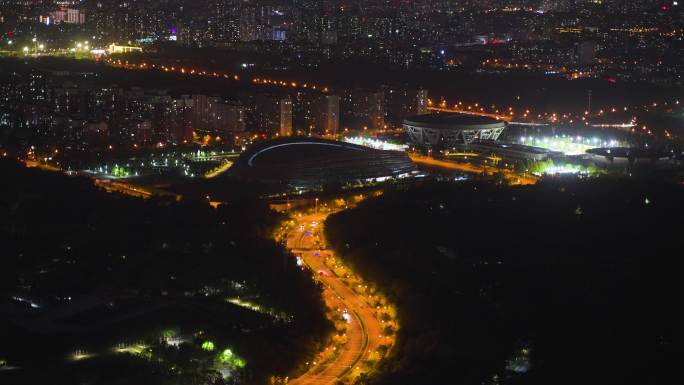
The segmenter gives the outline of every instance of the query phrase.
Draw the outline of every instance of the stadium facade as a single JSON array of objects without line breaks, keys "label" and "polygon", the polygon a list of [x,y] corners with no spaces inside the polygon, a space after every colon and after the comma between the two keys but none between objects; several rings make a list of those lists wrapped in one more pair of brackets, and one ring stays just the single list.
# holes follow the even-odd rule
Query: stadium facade
[{"label": "stadium facade", "polygon": [[463,144],[467,145],[477,141],[497,140],[506,127],[506,122],[489,117],[476,115],[457,113],[437,113],[411,117],[404,120],[403,126],[410,139],[417,147],[432,148],[447,148]]}]

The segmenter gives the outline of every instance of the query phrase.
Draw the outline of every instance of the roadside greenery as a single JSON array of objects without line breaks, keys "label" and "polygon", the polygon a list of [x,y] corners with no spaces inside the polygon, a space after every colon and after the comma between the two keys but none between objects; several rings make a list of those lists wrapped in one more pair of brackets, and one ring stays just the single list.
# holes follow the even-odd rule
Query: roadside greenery
[{"label": "roadside greenery", "polygon": [[[1,160],[0,172],[8,182],[0,191],[0,235],[3,240],[3,267],[0,271],[0,298],[7,311],[0,319],[0,354],[10,366],[19,366],[30,381],[43,382],[58,375],[71,383],[155,383],[236,382],[263,383],[270,375],[287,376],[304,367],[304,363],[321,349],[330,331],[319,288],[284,249],[270,238],[281,218],[262,201],[244,196],[239,203],[212,208],[203,200],[138,199],[100,191],[88,179],[29,169],[13,161]],[[225,298],[241,298],[237,305]],[[72,370],[73,365],[83,366],[83,370]],[[252,309],[273,309],[267,313]]]}]

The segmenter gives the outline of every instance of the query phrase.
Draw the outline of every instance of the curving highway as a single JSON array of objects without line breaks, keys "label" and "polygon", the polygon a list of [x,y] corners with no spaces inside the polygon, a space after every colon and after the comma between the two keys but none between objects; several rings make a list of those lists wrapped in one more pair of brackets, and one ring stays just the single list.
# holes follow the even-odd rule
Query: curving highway
[{"label": "curving highway", "polygon": [[324,261],[326,256],[333,256],[332,251],[319,248],[318,242],[322,240],[322,225],[328,213],[320,213],[295,217],[297,224],[287,235],[287,247],[305,263],[318,278],[324,286],[324,297],[326,304],[329,308],[342,313],[346,312],[346,317],[348,321],[348,329],[346,335],[346,343],[341,347],[341,351],[331,354],[331,347],[321,354],[325,357],[324,362],[313,365],[308,372],[298,378],[291,380],[288,384],[303,385],[333,385],[357,369],[361,368],[361,362],[365,359],[383,343],[386,337],[381,336],[382,330],[382,322],[377,318],[376,311],[369,305],[364,296],[355,292],[329,270]]}]

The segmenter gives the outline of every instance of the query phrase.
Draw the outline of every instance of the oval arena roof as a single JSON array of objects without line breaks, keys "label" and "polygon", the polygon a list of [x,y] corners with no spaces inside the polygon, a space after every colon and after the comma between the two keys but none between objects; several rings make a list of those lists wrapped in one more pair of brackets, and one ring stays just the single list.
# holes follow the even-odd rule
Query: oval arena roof
[{"label": "oval arena roof", "polygon": [[483,128],[481,129],[491,128],[491,126],[500,126],[505,125],[504,121],[495,119],[490,117],[470,114],[456,113],[435,113],[431,114],[421,115],[410,117],[404,120],[404,124],[419,127],[441,129],[464,129]]},{"label": "oval arena roof", "polygon": [[229,171],[228,175],[267,182],[282,182],[294,185],[306,185],[326,183],[341,183],[400,175],[414,170],[413,164],[404,152],[379,150],[349,143],[309,137],[292,137],[258,142],[243,152]]}]

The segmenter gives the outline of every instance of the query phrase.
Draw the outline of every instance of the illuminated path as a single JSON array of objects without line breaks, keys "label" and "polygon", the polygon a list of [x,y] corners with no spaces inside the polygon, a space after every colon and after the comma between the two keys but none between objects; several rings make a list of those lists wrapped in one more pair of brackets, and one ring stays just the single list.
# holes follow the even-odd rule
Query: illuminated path
[{"label": "illuminated path", "polygon": [[414,162],[419,164],[443,168],[447,169],[460,171],[468,173],[475,173],[480,174],[485,172],[485,167],[479,166],[469,163],[460,163],[444,160],[440,160],[425,156],[421,155],[413,154],[409,154],[410,159]]},{"label": "illuminated path", "polygon": [[228,161],[224,161],[223,163],[214,169],[205,174],[205,177],[209,179],[214,178],[226,172],[233,164],[233,162]]},{"label": "illuminated path", "polygon": [[442,112],[449,112],[466,114],[482,116],[494,118],[498,120],[502,120],[507,122],[512,125],[533,126],[548,126],[548,123],[522,122],[516,122],[512,121],[512,117],[509,115],[496,114],[477,111],[465,109],[461,109],[444,107],[427,107],[427,109],[431,111]]},{"label": "illuminated path", "polygon": [[493,175],[496,173],[503,173],[509,180],[509,184],[522,185],[535,184],[538,182],[538,178],[529,174],[521,175],[509,169],[504,169],[493,167],[486,167],[470,163],[461,163],[445,160],[436,159],[425,156],[414,154],[409,154],[409,156],[413,162],[424,165],[469,173],[481,174],[485,172],[489,175]]},{"label": "illuminated path", "polygon": [[318,276],[324,287],[323,295],[327,306],[338,311],[346,310],[350,316],[346,335],[347,341],[334,358],[328,362],[318,363],[302,376],[287,383],[298,385],[331,385],[336,383],[354,370],[360,367],[360,363],[381,345],[388,338],[381,336],[382,326],[381,321],[377,318],[375,309],[369,306],[364,296],[355,292],[340,279],[330,272],[324,261],[325,256],[333,256],[332,251],[323,249],[315,249],[314,243],[322,234],[322,224],[328,213],[318,213],[294,218],[298,223],[287,235],[287,244],[294,254],[300,256],[305,264]]},{"label": "illuminated path", "polygon": [[507,122],[511,121],[511,117],[507,115],[500,115],[471,110],[465,110],[453,108],[443,107],[427,107],[427,109],[431,111],[446,112],[451,112],[481,116],[490,117],[495,119],[507,121]]},{"label": "illuminated path", "polygon": [[153,188],[136,185],[121,181],[115,181],[97,178],[93,178],[96,186],[103,189],[108,192],[115,192],[139,198],[149,198],[153,196],[169,197],[179,201],[183,198],[181,195]]}]

